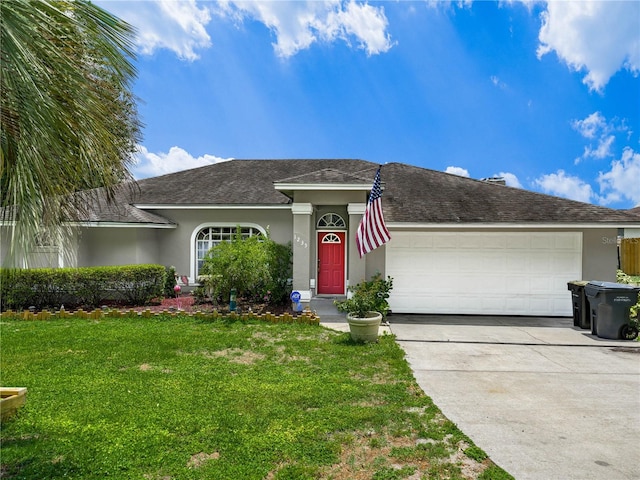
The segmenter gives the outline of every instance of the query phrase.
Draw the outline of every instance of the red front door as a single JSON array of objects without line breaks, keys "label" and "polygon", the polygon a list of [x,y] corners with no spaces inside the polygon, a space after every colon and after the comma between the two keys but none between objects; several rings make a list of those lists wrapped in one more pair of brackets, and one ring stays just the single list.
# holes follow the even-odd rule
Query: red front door
[{"label": "red front door", "polygon": [[343,295],[345,291],[345,232],[318,232],[318,277],[317,294],[332,294]]}]

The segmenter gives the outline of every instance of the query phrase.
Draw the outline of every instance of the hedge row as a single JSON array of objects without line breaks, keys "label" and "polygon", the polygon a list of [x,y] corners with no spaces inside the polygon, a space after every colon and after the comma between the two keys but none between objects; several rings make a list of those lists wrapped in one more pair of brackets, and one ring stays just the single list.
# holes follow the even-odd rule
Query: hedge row
[{"label": "hedge row", "polygon": [[163,296],[166,274],[165,266],[160,265],[131,265],[121,266],[45,269],[0,269],[0,309],[5,310],[9,309],[22,310],[32,306],[39,310],[46,308],[58,308],[62,305],[91,307],[95,308],[106,302],[113,301],[123,302],[131,305],[146,305],[152,298]]}]

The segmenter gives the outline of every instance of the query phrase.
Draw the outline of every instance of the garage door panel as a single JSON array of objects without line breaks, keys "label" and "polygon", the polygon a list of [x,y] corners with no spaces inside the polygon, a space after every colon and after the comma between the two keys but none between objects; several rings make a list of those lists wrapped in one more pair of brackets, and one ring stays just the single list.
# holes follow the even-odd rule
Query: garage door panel
[{"label": "garage door panel", "polygon": [[508,236],[505,238],[506,242],[506,248],[511,250],[514,249],[524,249],[528,250],[530,247],[530,238],[523,236]]},{"label": "garage door panel", "polygon": [[[444,234],[432,238],[432,242],[433,248],[440,249],[450,250],[451,249],[458,249],[459,247],[456,235],[454,234]],[[415,239],[417,243],[420,237],[416,235]]]},{"label": "garage door panel", "polygon": [[466,249],[475,250],[479,248],[483,248],[484,246],[482,240],[479,240],[477,236],[473,235],[467,236],[457,236],[453,244],[455,244],[457,248],[461,250]]},{"label": "garage door panel", "polygon": [[577,254],[565,255],[559,254],[553,254],[553,261],[557,266],[558,270],[573,270],[576,264],[581,264],[581,256]]},{"label": "garage door panel", "polygon": [[512,252],[507,252],[505,260],[506,260],[506,267],[507,271],[514,271],[521,272],[529,270],[530,260],[529,258],[524,256],[521,254],[517,255]]},{"label": "garage door panel", "polygon": [[[531,276],[529,282],[529,292],[532,294],[546,294],[550,293],[550,285],[549,278],[545,276],[539,275],[541,276]],[[566,283],[565,288],[566,290]]]},{"label": "garage door panel", "polygon": [[505,276],[505,286],[503,292],[509,295],[518,295],[525,291],[529,288],[529,277],[525,275],[519,274],[518,275],[506,273]]},{"label": "garage door panel", "polygon": [[462,252],[455,257],[455,258],[460,274],[463,275],[466,273],[480,273],[485,271],[483,264],[483,259],[474,253],[472,252]]},{"label": "garage door panel", "polygon": [[562,236],[560,237],[555,237],[554,248],[557,250],[567,250],[574,251],[580,248],[580,239],[572,236]]},{"label": "garage door panel", "polygon": [[499,252],[490,251],[485,253],[480,257],[483,265],[483,270],[487,272],[494,270],[504,271],[506,264],[506,259],[505,255]]},{"label": "garage door panel", "polygon": [[551,250],[555,248],[555,238],[547,234],[531,234],[531,241],[530,245],[532,249],[537,250],[543,250],[547,251]]},{"label": "garage door panel", "polygon": [[582,235],[576,232],[544,232],[540,233],[514,232],[499,233],[495,232],[394,232],[393,240],[386,245],[386,273],[394,278],[394,288],[389,299],[392,310],[401,313],[438,313],[527,315],[571,315],[571,303],[567,293],[567,281],[581,277]]}]

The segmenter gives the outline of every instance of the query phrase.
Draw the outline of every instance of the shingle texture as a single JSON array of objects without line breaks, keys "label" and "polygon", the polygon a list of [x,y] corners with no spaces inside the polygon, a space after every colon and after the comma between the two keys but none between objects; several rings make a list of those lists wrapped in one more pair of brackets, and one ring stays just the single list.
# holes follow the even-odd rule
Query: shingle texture
[{"label": "shingle texture", "polygon": [[382,169],[382,177],[387,184],[383,198],[385,218],[388,222],[467,223],[568,223],[633,222],[633,216],[626,212],[496,184],[398,163],[385,165]]},{"label": "shingle texture", "polygon": [[[399,163],[389,163],[382,167],[381,175],[384,187],[383,205],[386,222],[467,224],[480,223],[533,223],[594,224],[598,223],[637,224],[639,216],[631,211],[617,210],[565,199]],[[126,203],[153,208],[154,205],[279,205],[292,203],[290,197],[274,188],[274,183],[297,184],[361,184],[370,187],[378,165],[367,160],[234,160],[138,181],[138,190]],[[99,216],[102,221],[115,215],[120,219],[135,218],[141,214],[126,208],[114,211],[108,208],[101,208]]]},{"label": "shingle texture", "polygon": [[[374,173],[368,173],[374,171],[375,167],[362,171],[360,176],[331,168],[327,168],[285,179],[278,180],[274,183],[293,184],[322,184],[327,185],[352,184],[361,184],[366,185],[372,181],[368,176],[373,177]],[[367,177],[364,176],[367,172]]]},{"label": "shingle texture", "polygon": [[97,189],[79,194],[81,198],[78,202],[83,204],[83,208],[78,212],[76,220],[82,222],[115,223],[142,224],[167,225],[172,225],[171,221],[159,215],[135,207],[131,202],[138,191],[135,186],[128,184],[117,190],[114,194],[114,198],[110,201],[101,189]]},{"label": "shingle texture", "polygon": [[[303,182],[309,184],[314,176],[318,182],[323,177],[327,180],[330,176],[335,184],[336,170],[343,175],[352,175],[367,168],[376,167],[372,163],[360,160],[232,160],[207,166],[143,180],[139,182],[140,194],[136,200],[136,204],[151,205],[181,204],[186,205],[238,204],[286,204],[291,202],[289,197],[274,189],[274,183],[293,178],[313,174]],[[327,169],[335,171],[330,173]]]},{"label": "shingle texture", "polygon": [[632,215],[636,215],[639,219],[640,217],[640,205],[628,210],[628,212],[634,214]]}]

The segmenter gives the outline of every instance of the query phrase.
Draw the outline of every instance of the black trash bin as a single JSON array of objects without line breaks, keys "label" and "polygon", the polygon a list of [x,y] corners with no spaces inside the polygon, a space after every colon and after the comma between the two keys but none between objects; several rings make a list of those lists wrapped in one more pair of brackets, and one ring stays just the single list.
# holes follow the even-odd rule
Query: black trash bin
[{"label": "black trash bin", "polygon": [[573,324],[583,329],[591,329],[591,319],[589,303],[585,293],[585,287],[588,282],[589,281],[579,280],[568,282],[568,290],[571,291],[573,310]]},{"label": "black trash bin", "polygon": [[614,339],[634,339],[637,335],[637,330],[629,324],[630,307],[636,304],[640,291],[640,287],[634,287],[630,285],[611,282],[602,282],[590,281],[584,287],[590,306],[591,332],[601,338]]}]

